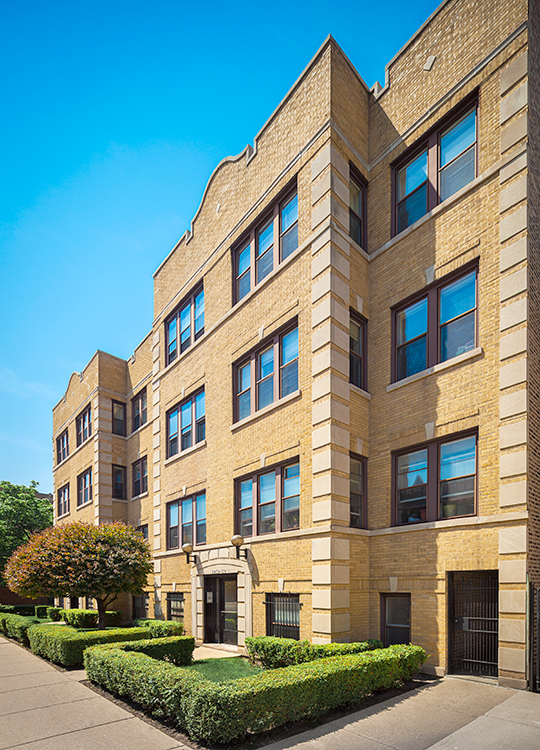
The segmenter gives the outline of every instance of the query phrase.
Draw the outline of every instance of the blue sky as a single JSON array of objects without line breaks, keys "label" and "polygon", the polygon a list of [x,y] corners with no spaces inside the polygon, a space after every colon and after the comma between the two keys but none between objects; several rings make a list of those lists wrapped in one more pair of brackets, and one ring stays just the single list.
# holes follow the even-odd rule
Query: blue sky
[{"label": "blue sky", "polygon": [[82,370],[97,348],[127,358],[152,325],[152,274],[188,226],[213,168],[223,157],[240,152],[253,138],[330,32],[335,37],[368,85],[384,80],[384,66],[439,5],[435,0],[371,2],[275,2],[271,4],[130,0],[62,2],[57,0],[0,0],[1,135],[0,193],[0,479],[23,485],[37,479],[43,492],[52,491],[52,407],[61,398],[72,372]]}]

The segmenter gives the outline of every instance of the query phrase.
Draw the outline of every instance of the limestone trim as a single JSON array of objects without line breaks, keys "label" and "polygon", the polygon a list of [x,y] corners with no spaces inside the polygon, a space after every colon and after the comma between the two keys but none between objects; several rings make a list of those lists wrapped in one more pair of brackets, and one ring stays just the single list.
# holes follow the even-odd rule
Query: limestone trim
[{"label": "limestone trim", "polygon": [[386,388],[387,393],[416,381],[450,368],[457,365],[484,354],[483,347],[476,347],[475,349],[464,353],[444,362],[438,363],[429,368],[394,383],[389,384]]},{"label": "limestone trim", "polygon": [[[388,527],[381,529],[368,530],[369,536],[377,536],[391,534],[409,533],[423,531],[430,529],[435,529],[451,531],[457,527],[478,526],[511,523],[517,521],[527,520],[529,515],[527,510],[510,513],[502,513],[490,515],[459,518],[453,519],[447,519],[404,526]],[[342,527],[332,527],[337,528],[345,533],[351,533]]]},{"label": "limestone trim", "polygon": [[301,398],[303,392],[299,389],[259,410],[230,426],[231,433],[255,421],[260,417],[265,415],[297,399]]}]

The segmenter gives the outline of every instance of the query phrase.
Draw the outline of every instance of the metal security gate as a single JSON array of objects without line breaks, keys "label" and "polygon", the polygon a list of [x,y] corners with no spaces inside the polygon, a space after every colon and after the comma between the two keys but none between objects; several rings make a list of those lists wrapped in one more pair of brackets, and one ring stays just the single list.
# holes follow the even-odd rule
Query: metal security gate
[{"label": "metal security gate", "polygon": [[529,681],[530,689],[535,692],[540,692],[540,587],[531,584],[529,593],[530,601],[530,626],[529,630],[530,636],[530,659],[529,663],[530,667]]},{"label": "metal security gate", "polygon": [[265,603],[266,607],[267,635],[294,639],[298,640],[300,637],[300,608],[299,595],[295,594],[290,594],[283,593],[279,594],[268,594]]},{"label": "metal security gate", "polygon": [[455,572],[449,574],[449,672],[456,674],[467,674],[485,676],[497,676],[498,672],[498,571],[472,571],[470,572]]}]

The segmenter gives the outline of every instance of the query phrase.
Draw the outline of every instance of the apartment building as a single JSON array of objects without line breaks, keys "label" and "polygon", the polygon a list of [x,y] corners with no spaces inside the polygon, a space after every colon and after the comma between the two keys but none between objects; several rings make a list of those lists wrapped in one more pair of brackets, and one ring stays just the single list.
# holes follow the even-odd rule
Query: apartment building
[{"label": "apartment building", "polygon": [[151,330],[127,361],[99,350],[81,373],[74,373],[54,413],[55,522],[121,520],[143,530],[154,553],[154,574],[146,596],[120,603],[126,614],[182,619],[197,641],[242,647],[246,636],[272,634],[324,642],[381,638],[386,644],[413,641],[431,654],[425,668],[434,674],[461,672],[497,676],[504,686],[527,687],[531,657],[528,635],[529,581],[540,585],[539,331],[539,3],[522,0],[445,1],[387,66],[385,83],[369,89],[333,38],[328,38],[253,141],[240,155],[223,160],[213,172],[190,227],[154,274],[154,317]]}]

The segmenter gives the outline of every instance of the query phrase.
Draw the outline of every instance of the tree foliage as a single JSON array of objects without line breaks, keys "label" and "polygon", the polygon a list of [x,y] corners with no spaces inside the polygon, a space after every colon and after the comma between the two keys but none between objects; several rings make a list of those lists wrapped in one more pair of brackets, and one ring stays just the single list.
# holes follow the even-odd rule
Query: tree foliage
[{"label": "tree foliage", "polygon": [[22,596],[34,598],[38,596],[71,597],[93,597],[98,606],[100,630],[105,627],[105,608],[121,593],[141,594],[147,581],[147,576],[153,570],[150,549],[142,534],[133,528],[118,522],[96,526],[86,523],[79,522],[53,527],[32,535],[28,542],[13,553],[6,566],[5,575],[9,588]]},{"label": "tree foliage", "polygon": [[14,485],[7,481],[0,481],[0,584],[2,581],[3,573],[7,560],[18,547],[27,541],[33,532],[42,530],[52,525],[53,519],[53,510],[52,505],[48,498],[39,497],[36,490],[38,484],[33,480],[29,487],[22,485]]}]

